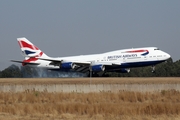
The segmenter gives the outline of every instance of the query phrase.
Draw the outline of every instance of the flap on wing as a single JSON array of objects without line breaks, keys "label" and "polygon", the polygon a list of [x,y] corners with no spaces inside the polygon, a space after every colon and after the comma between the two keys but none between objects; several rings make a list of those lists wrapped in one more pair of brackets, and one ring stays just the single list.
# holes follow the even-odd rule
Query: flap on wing
[{"label": "flap on wing", "polygon": [[[78,65],[90,65],[91,63],[92,62],[84,61],[70,61]],[[66,62],[66,60],[62,60],[65,62]],[[67,60],[67,62],[68,62],[68,61]]]},{"label": "flap on wing", "polygon": [[120,63],[118,62],[93,62],[92,65],[97,65],[101,64],[107,66],[116,65],[120,65]]},{"label": "flap on wing", "polygon": [[59,63],[72,62],[78,65],[90,65],[91,63],[92,62],[80,61],[76,61],[72,60],[72,61],[67,60],[63,60],[50,58],[37,58],[41,60],[51,61],[52,63],[51,64],[55,63]]},{"label": "flap on wing", "polygon": [[101,65],[99,64],[104,65],[112,65],[112,63],[110,62],[93,62],[92,65]]}]

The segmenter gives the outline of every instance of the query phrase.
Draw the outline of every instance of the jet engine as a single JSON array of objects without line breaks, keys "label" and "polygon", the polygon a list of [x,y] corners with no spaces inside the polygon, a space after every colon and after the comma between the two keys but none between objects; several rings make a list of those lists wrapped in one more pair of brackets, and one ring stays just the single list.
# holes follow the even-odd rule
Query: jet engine
[{"label": "jet engine", "polygon": [[130,71],[130,69],[128,68],[122,68],[118,70],[113,71],[115,72],[122,73],[129,73]]},{"label": "jet engine", "polygon": [[61,63],[60,68],[61,69],[73,69],[77,66],[72,62],[68,62],[66,63]]},{"label": "jet engine", "polygon": [[92,71],[97,72],[104,71],[105,70],[105,66],[103,65],[95,65],[91,66]]},{"label": "jet engine", "polygon": [[130,71],[130,69],[128,68],[122,68],[120,71],[120,73],[129,73]]}]

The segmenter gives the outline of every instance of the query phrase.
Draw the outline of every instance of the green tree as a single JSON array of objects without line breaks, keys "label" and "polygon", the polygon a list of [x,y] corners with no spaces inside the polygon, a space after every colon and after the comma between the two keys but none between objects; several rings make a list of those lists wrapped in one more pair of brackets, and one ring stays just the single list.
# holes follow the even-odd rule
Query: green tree
[{"label": "green tree", "polygon": [[22,76],[21,72],[18,66],[12,65],[2,71],[1,72],[1,76],[0,74],[1,78],[12,78],[16,77],[17,78],[21,78]]}]

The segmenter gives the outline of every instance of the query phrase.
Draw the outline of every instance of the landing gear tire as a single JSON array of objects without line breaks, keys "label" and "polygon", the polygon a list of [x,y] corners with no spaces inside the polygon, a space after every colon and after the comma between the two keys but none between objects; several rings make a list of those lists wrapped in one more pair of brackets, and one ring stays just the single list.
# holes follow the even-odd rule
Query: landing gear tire
[{"label": "landing gear tire", "polygon": [[95,72],[89,71],[88,76],[89,77],[99,77],[99,75]]}]

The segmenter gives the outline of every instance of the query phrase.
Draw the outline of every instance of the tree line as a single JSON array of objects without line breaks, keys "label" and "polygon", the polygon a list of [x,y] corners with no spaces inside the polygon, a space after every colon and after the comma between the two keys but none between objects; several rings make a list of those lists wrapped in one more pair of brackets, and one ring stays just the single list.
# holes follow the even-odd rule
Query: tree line
[{"label": "tree line", "polygon": [[131,69],[130,73],[106,73],[111,77],[180,77],[180,60],[178,60],[174,62],[172,61],[174,60],[170,59],[165,62],[159,64],[155,66],[155,72],[151,73],[152,69],[151,66],[144,67],[132,68]]},{"label": "tree line", "polygon": [[[131,69],[130,73],[121,73],[109,72],[105,73],[105,76],[112,77],[180,77],[180,60],[178,60],[174,62],[172,61],[174,60],[170,59],[168,61],[161,63],[155,66],[155,70],[156,69],[154,73],[151,72],[152,70],[151,66],[144,67],[132,68]],[[42,70],[41,68],[23,67],[21,65],[21,67],[14,65],[12,65],[7,68],[1,71],[0,72],[0,78],[22,78],[41,77],[83,77],[87,76],[82,74],[83,73],[75,73],[71,72],[65,73],[67,72],[61,72],[61,73],[56,71],[55,73],[54,71]]]}]

